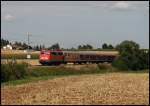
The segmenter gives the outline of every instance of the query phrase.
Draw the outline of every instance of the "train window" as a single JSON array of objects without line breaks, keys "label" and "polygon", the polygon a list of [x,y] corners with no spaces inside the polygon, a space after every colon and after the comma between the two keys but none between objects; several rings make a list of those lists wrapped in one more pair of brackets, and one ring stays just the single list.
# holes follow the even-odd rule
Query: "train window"
[{"label": "train window", "polygon": [[98,60],[98,56],[96,54],[95,56],[95,60]]},{"label": "train window", "polygon": [[65,56],[67,56],[67,53],[64,53]]},{"label": "train window", "polygon": [[52,55],[56,55],[56,52],[51,52]]},{"label": "train window", "polygon": [[80,59],[83,60],[84,59],[84,55],[80,55]]},{"label": "train window", "polygon": [[93,58],[92,54],[90,57],[91,61]]},{"label": "train window", "polygon": [[41,54],[44,54],[43,50],[42,52],[41,50]]},{"label": "train window", "polygon": [[89,58],[89,55],[86,55],[85,58]]},{"label": "train window", "polygon": [[113,60],[113,57],[112,56],[108,56],[108,60]]},{"label": "train window", "polygon": [[63,55],[63,53],[62,52],[58,52],[58,55]]},{"label": "train window", "polygon": [[41,54],[50,54],[50,52],[46,51],[41,51]]},{"label": "train window", "polygon": [[84,57],[82,56],[84,55],[80,55],[80,58]]}]

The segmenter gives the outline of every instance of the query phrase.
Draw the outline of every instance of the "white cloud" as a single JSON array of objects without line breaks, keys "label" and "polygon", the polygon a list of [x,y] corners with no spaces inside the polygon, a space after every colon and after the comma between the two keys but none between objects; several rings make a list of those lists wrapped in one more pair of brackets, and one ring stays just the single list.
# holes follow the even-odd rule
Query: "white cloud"
[{"label": "white cloud", "polygon": [[7,21],[14,21],[15,17],[13,15],[9,14],[5,14],[4,16],[4,20]]},{"label": "white cloud", "polygon": [[124,10],[129,9],[130,5],[129,3],[121,1],[115,3],[113,3],[115,4],[111,7],[115,9]]}]

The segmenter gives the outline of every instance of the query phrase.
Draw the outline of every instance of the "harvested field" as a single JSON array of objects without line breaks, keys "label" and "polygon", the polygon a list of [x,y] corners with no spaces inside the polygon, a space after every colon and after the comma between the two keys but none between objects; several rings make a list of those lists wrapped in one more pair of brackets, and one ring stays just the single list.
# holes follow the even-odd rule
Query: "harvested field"
[{"label": "harvested field", "polygon": [[147,73],[138,74],[132,73],[106,73],[108,74],[87,75],[63,77],[52,79],[45,81],[40,81],[36,83],[31,83],[14,86],[5,86],[1,88],[1,101],[3,105],[6,104],[46,104],[78,104],[114,104],[123,105],[127,104],[148,105],[149,103],[149,74]]},{"label": "harvested field", "polygon": [[[104,54],[110,54],[117,55],[118,53],[118,51],[109,51],[111,50],[107,51],[106,50],[104,51],[63,51],[65,52],[69,52],[69,53],[73,52],[78,53],[91,53]],[[25,50],[5,50],[1,49],[1,53],[4,54],[19,54],[22,53],[20,54],[24,53],[23,54],[27,53],[23,51]],[[30,51],[30,53],[35,53],[40,54],[40,51]]]},{"label": "harvested field", "polygon": [[[4,54],[25,54],[28,53],[23,50],[2,50],[1,48],[1,53]],[[38,54],[41,52],[39,51],[32,51],[29,53],[33,53]]]},{"label": "harvested field", "polygon": [[[31,65],[42,65],[40,64],[38,59],[29,59],[31,60],[25,59],[16,59],[17,63],[20,63],[25,62],[30,64]],[[7,61],[7,59],[1,59],[1,63],[6,63]],[[13,61],[10,59],[8,59],[8,61]]]}]

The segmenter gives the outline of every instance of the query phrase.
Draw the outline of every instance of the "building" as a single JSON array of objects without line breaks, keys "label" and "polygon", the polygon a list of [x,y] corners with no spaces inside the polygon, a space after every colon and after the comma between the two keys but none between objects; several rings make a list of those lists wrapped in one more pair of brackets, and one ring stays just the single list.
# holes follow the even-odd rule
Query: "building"
[{"label": "building", "polygon": [[6,50],[12,50],[14,48],[12,46],[8,44],[9,45],[4,46],[3,49]]}]

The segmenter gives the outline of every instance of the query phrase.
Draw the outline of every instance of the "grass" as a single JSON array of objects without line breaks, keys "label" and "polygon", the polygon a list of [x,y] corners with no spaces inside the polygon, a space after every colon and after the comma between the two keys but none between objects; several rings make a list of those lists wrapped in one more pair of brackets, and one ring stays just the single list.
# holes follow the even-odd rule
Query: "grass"
[{"label": "grass", "polygon": [[45,80],[53,78],[65,76],[76,75],[91,74],[103,73],[107,72],[105,70],[93,69],[85,69],[77,70],[70,68],[62,68],[58,67],[60,68],[54,67],[55,68],[51,67],[53,68],[47,67],[41,67],[39,68],[33,68],[31,72],[30,71],[30,75],[25,77],[25,78],[18,80],[14,80],[6,82],[1,83],[2,87],[4,85],[16,85],[25,83],[37,81],[41,80]]},{"label": "grass", "polygon": [[66,67],[69,65],[63,65],[51,67],[33,67],[31,66],[28,70],[27,65],[28,64],[24,62],[22,63],[18,63],[15,58],[10,61],[8,61],[4,64],[0,64],[2,65],[1,69],[1,84],[4,85],[12,84],[13,85],[25,83],[34,81],[39,80],[45,79],[53,77],[67,76],[72,75],[80,75],[87,74],[110,73],[115,72],[132,73],[147,73],[150,71],[148,70],[141,70],[137,71],[127,70],[125,71],[116,69],[109,64],[104,63],[102,64],[95,65],[95,66],[91,64],[87,65],[74,65],[70,67]]},{"label": "grass", "polygon": [[120,73],[120,72],[123,73],[135,73],[133,74],[138,73],[136,74],[141,73],[147,73],[150,71],[148,70],[144,70],[134,71],[130,70],[128,71],[124,71],[118,70],[110,66],[107,69],[105,66],[105,69],[99,69],[99,67],[94,68],[84,67],[80,69],[76,70],[78,69],[71,68],[67,68],[63,66],[57,66],[55,67],[35,67],[30,69],[30,73],[29,76],[25,76],[25,78],[18,80],[14,80],[6,82],[1,83],[2,86],[7,85],[16,85],[25,83],[34,82],[41,80],[47,80],[53,78],[66,76],[79,75],[96,74],[113,73],[117,72]]},{"label": "grass", "polygon": [[1,84],[2,87],[8,85],[17,85],[31,82],[36,82],[40,80],[46,80],[54,78],[55,77],[50,76],[52,77],[48,76],[43,76],[41,77],[25,77],[25,78],[20,80],[16,80],[5,82]]}]

